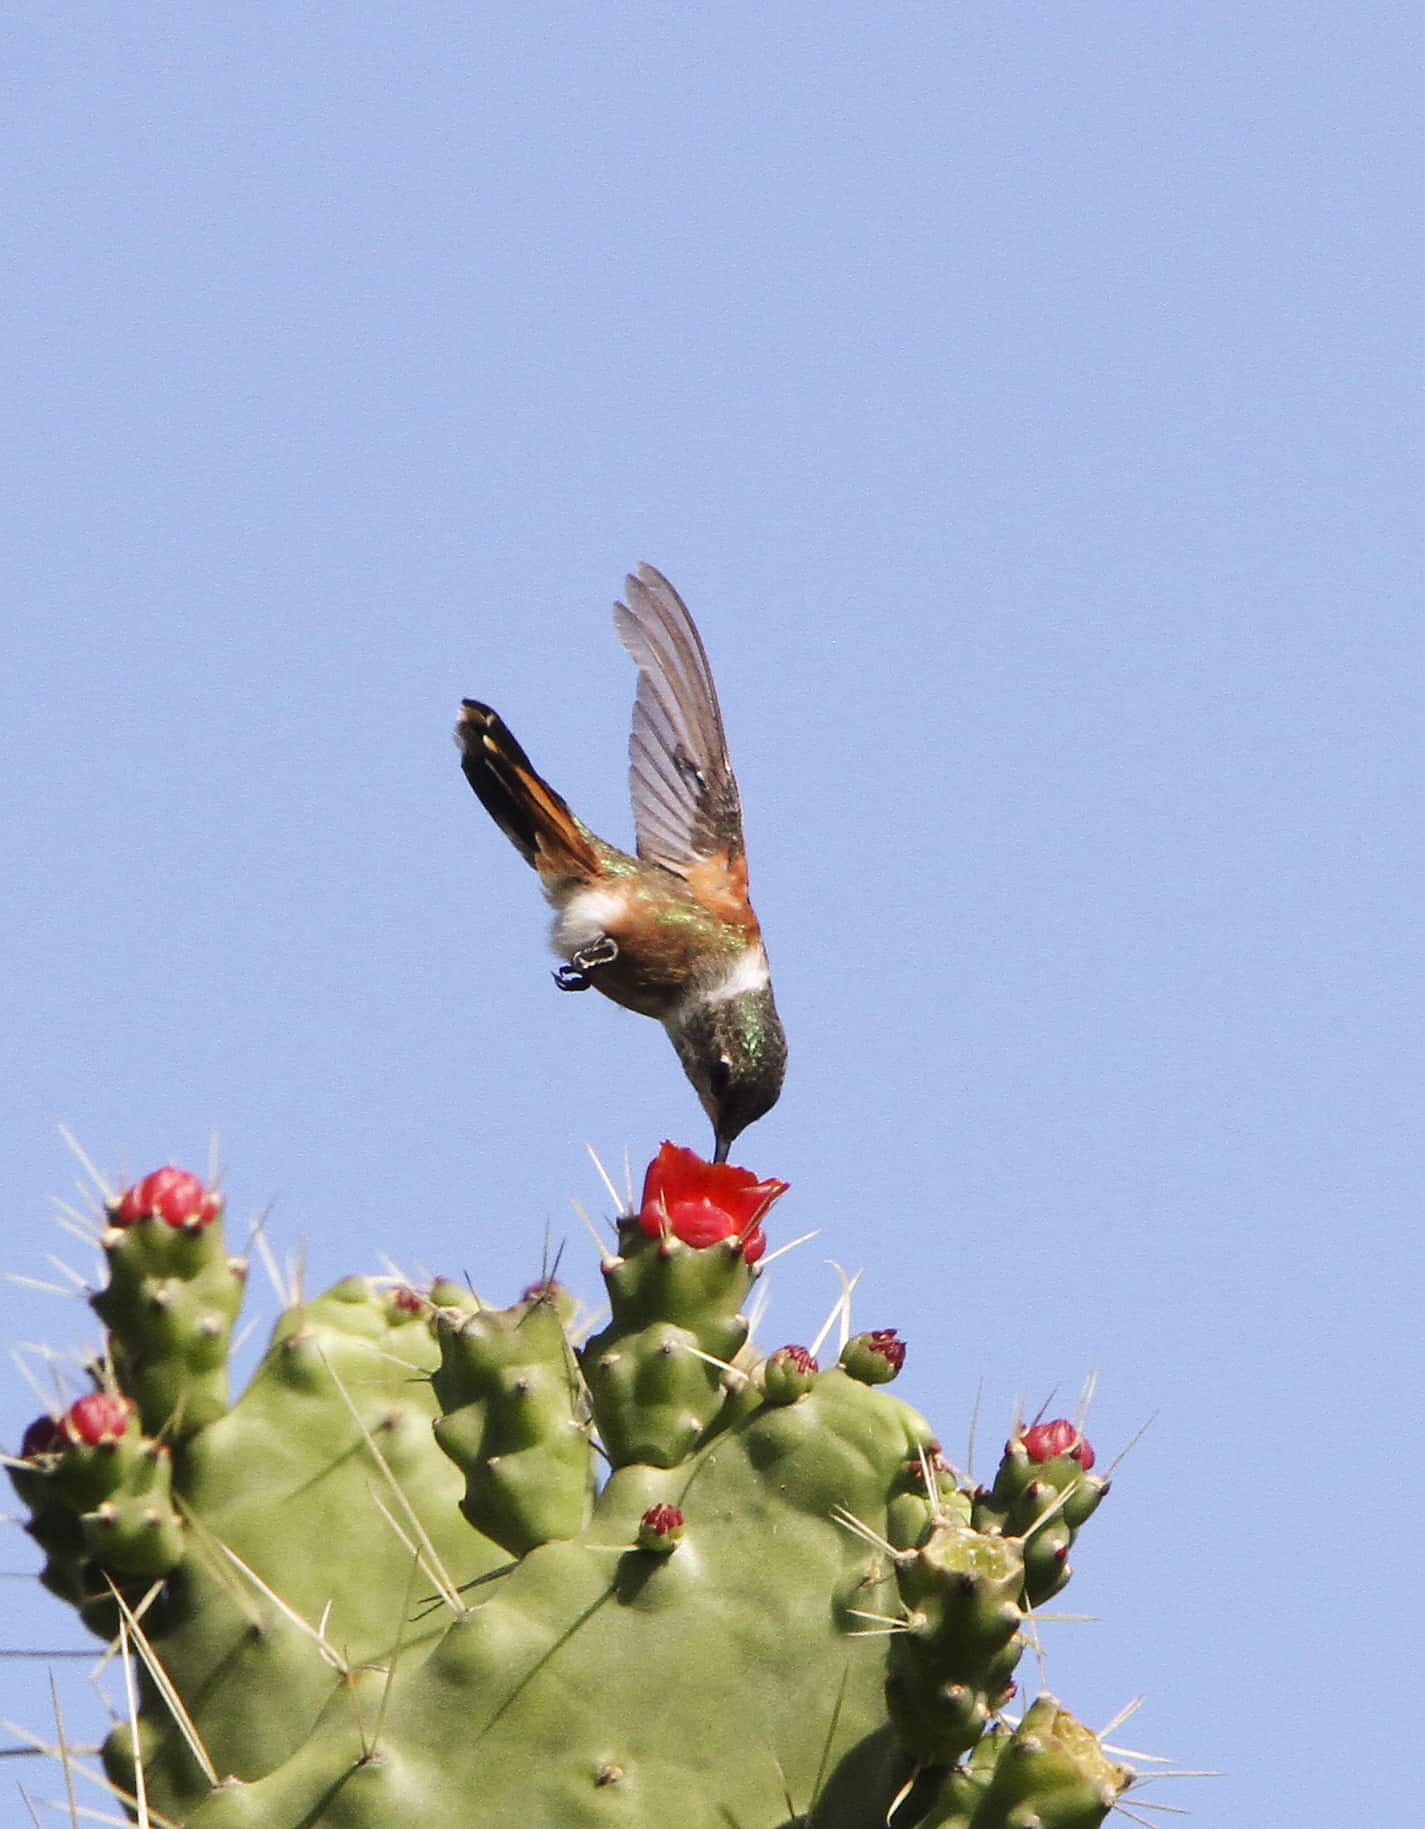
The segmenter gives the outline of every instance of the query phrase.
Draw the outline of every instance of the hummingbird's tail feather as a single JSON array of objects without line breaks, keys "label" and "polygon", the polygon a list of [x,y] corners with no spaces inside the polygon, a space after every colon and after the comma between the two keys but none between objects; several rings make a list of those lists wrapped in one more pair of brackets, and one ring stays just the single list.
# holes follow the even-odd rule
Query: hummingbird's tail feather
[{"label": "hummingbird's tail feather", "polygon": [[498,714],[478,701],[464,700],[455,735],[461,752],[463,772],[480,801],[503,832],[542,877],[587,877],[597,873],[601,862],[590,835],[572,813],[563,799],[541,778]]}]

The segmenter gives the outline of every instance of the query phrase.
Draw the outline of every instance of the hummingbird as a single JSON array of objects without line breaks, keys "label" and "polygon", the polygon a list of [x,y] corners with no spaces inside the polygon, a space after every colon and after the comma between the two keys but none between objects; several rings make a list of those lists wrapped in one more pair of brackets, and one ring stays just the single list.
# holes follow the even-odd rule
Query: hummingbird
[{"label": "hummingbird", "polygon": [[539,774],[495,710],[478,701],[464,699],[456,734],[464,774],[487,812],[536,872],[554,911],[551,945],[563,962],[552,977],[567,993],[595,988],[623,1007],[661,1021],[714,1130],[714,1162],[724,1162],[736,1136],[777,1102],[785,1071],[786,1041],[774,1000],[766,951],[750,901],[741,807],[711,669],[693,618],[672,585],[654,567],[640,563],[614,608],[615,628],[639,670],[628,755],[637,854],[626,853],[598,837]]}]

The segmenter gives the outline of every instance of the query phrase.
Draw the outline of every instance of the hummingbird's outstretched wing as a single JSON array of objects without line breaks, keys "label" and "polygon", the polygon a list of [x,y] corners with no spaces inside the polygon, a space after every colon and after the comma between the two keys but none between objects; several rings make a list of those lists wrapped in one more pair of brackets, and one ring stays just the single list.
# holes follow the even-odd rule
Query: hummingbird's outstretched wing
[{"label": "hummingbird's outstretched wing", "polygon": [[691,615],[669,582],[653,567],[643,563],[626,580],[627,602],[614,605],[615,627],[640,670],[630,742],[630,781],[640,858],[686,876],[713,860],[727,868],[745,897],[744,846],[740,797],[728,756],[723,725],[710,666]]}]

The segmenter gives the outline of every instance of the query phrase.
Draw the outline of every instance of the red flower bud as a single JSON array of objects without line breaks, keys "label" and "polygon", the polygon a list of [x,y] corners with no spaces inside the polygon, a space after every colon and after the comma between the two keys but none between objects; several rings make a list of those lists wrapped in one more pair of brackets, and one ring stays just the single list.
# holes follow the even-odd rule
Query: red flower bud
[{"label": "red flower bud", "polygon": [[76,1400],[70,1407],[63,1421],[63,1430],[69,1442],[90,1446],[98,1446],[118,1440],[126,1431],[133,1410],[129,1400],[115,1393],[101,1391],[91,1393]]},{"label": "red flower bud", "polygon": [[1025,1449],[1032,1459],[1041,1463],[1065,1455],[1077,1461],[1086,1473],[1095,1463],[1094,1452],[1082,1432],[1066,1419],[1061,1418],[1038,1423],[1023,1431],[1021,1438]]},{"label": "red flower bud", "polygon": [[46,1413],[35,1419],[25,1430],[20,1451],[20,1458],[28,1459],[60,1451],[65,1447],[65,1437],[58,1422]]},{"label": "red flower bud", "polygon": [[637,1542],[639,1548],[661,1554],[671,1553],[684,1534],[684,1514],[677,1506],[661,1504],[648,1509],[640,1519]]},{"label": "red flower bud", "polygon": [[638,1221],[648,1237],[675,1237],[694,1248],[705,1248],[730,1237],[740,1242],[745,1261],[754,1265],[766,1249],[760,1220],[775,1201],[790,1185],[774,1178],[759,1182],[752,1171],[729,1164],[709,1164],[693,1151],[665,1141],[647,1171]]},{"label": "red flower bud", "polygon": [[844,1370],[864,1383],[873,1384],[888,1382],[898,1374],[905,1360],[906,1347],[894,1328],[867,1331],[850,1337],[842,1351],[839,1361]]},{"label": "red flower bud", "polygon": [[890,1368],[892,1373],[898,1372],[903,1366],[906,1354],[906,1346],[894,1328],[871,1331],[862,1336],[869,1350],[881,1356]]},{"label": "red flower bud", "polygon": [[412,1314],[422,1312],[427,1305],[420,1293],[408,1286],[402,1285],[394,1288],[390,1294],[394,1308],[399,1312]]},{"label": "red flower bud", "polygon": [[108,1209],[111,1222],[118,1227],[126,1227],[149,1217],[158,1217],[175,1229],[196,1230],[212,1222],[222,1210],[223,1200],[219,1193],[207,1189],[198,1176],[170,1165],[152,1172],[126,1190]]},{"label": "red flower bud", "polygon": [[793,1344],[777,1349],[767,1357],[763,1370],[763,1390],[767,1401],[776,1404],[788,1404],[797,1400],[812,1388],[818,1372],[818,1361],[805,1346]]}]

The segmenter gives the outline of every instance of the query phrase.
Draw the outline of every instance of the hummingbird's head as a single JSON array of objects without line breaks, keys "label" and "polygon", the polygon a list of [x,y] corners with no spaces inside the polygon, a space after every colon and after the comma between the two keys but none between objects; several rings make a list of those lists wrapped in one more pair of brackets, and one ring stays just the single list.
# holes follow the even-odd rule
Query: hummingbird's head
[{"label": "hummingbird's head", "polygon": [[725,1161],[734,1138],[777,1103],[786,1066],[786,1041],[769,986],[709,1002],[698,1000],[686,1005],[676,1026],[669,1024],[674,1046],[715,1132],[715,1162]]}]

